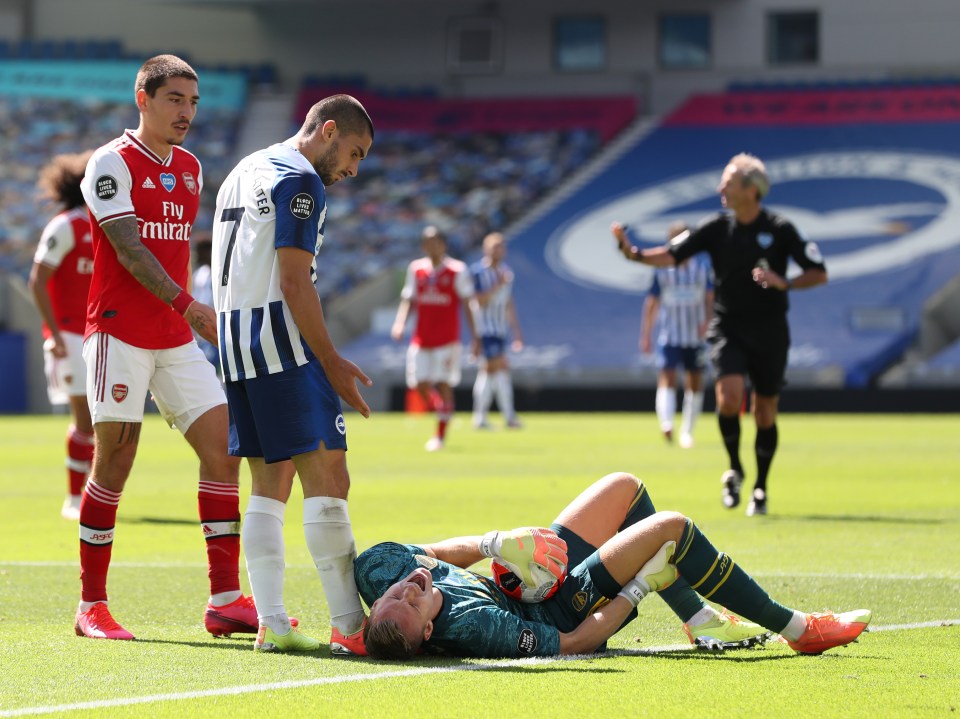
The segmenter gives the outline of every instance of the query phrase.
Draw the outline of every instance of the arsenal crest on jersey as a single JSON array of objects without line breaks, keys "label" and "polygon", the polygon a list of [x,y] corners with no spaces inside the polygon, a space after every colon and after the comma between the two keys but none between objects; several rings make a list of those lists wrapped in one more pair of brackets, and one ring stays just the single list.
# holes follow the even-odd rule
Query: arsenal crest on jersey
[{"label": "arsenal crest on jersey", "polygon": [[195,179],[192,174],[187,172],[182,173],[182,178],[188,191],[193,195],[196,195],[197,191],[197,185]]},{"label": "arsenal crest on jersey", "polygon": [[126,397],[128,393],[128,386],[124,384],[114,384],[111,391],[112,396],[114,400],[118,403],[123,401]]}]

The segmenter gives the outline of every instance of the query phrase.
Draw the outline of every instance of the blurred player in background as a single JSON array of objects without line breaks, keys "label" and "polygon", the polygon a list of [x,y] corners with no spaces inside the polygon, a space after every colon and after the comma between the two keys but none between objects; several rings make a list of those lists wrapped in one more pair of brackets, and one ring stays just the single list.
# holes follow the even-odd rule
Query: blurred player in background
[{"label": "blurred player in background", "polygon": [[483,258],[470,267],[477,299],[473,304],[474,322],[479,335],[482,355],[473,390],[473,423],[475,428],[488,428],[487,416],[494,396],[508,428],[518,428],[522,426],[516,416],[512,383],[507,355],[508,342],[512,336],[511,350],[517,352],[523,349],[523,340],[512,293],[515,274],[504,261],[507,249],[503,234],[496,232],[487,235],[482,242]]},{"label": "blurred player in background", "polygon": [[[771,186],[763,163],[754,156],[744,153],[733,156],[724,170],[717,190],[727,211],[709,218],[693,231],[676,237],[670,244],[658,248],[641,250],[631,244],[622,224],[614,223],[611,228],[620,250],[628,259],[660,267],[676,265],[704,250],[710,255],[715,276],[714,316],[706,338],[717,375],[715,390],[720,432],[729,457],[730,467],[721,477],[723,505],[728,508],[739,506],[744,473],[739,454],[740,436],[740,411],[743,404],[746,375],[753,385],[752,406],[757,430],[755,448],[758,475],[747,510],[747,516],[767,514],[767,476],[778,444],[777,409],[787,364],[790,339],[787,317],[789,290],[808,289],[827,282],[827,272],[818,245],[804,240],[792,223],[760,205]],[[788,280],[785,276],[790,258],[800,266],[802,273]]]},{"label": "blurred player in background", "polygon": [[291,458],[303,488],[303,533],[330,607],[332,630],[330,647],[334,654],[363,654],[361,627],[365,618],[352,572],[356,549],[346,503],[350,482],[346,461],[346,428],[339,397],[366,417],[371,413],[355,383],[372,384],[359,368],[339,355],[329,336],[316,287],[318,253],[324,238],[327,210],[325,186],[356,175],[373,142],[374,127],[361,103],[347,95],[334,95],[313,105],[297,135],[244,158],[227,177],[218,192],[213,238],[214,300],[218,315],[221,359],[230,412],[230,454],[247,458],[253,484],[241,534],[249,578],[260,617],[255,650],[298,651],[319,649],[320,642],[295,630],[284,605],[284,514],[292,486]]},{"label": "blurred player in background", "polygon": [[191,328],[212,343],[217,341],[214,309],[195,300],[188,292],[191,230],[196,217],[202,185],[201,165],[195,156],[181,148],[196,113],[200,94],[197,74],[186,62],[170,54],[147,59],[136,76],[135,97],[140,116],[139,126],[97,150],[88,163],[82,189],[91,217],[94,258],[84,344],[88,397],[94,425],[96,452],[80,508],[80,556],[82,595],[75,622],[76,634],[95,638],[130,639],[134,636],[115,621],[108,609],[106,585],[118,505],[137,453],[147,392],[151,392],[164,419],[182,433],[200,459],[198,501],[201,530],[206,542],[210,596],[204,618],[205,627],[214,635],[257,631],[256,607],[239,589],[239,460],[227,454],[227,409],[225,395],[213,368],[195,343]]},{"label": "blurred player in background", "polygon": [[479,345],[473,316],[469,304],[474,298],[473,281],[465,263],[447,256],[447,240],[437,227],[429,226],[423,229],[421,247],[426,255],[409,263],[396,317],[390,334],[396,342],[402,339],[411,307],[416,310],[417,317],[407,354],[406,379],[408,388],[417,390],[426,406],[434,409],[438,420],[436,434],[425,445],[427,452],[443,449],[448,425],[454,413],[454,389],[461,379],[461,351],[459,318],[462,307],[471,337],[471,350],[476,353]]},{"label": "blurred player in background", "polygon": [[[668,442],[672,441],[676,408],[677,369],[682,367],[685,375],[685,387],[682,406],[682,423],[678,444],[685,449],[693,446],[693,429],[703,404],[704,337],[712,315],[713,295],[712,273],[708,256],[701,253],[674,267],[656,268],[654,280],[644,303],[640,345],[641,352],[648,355],[651,351],[653,330],[657,327],[656,358],[658,377],[655,407],[661,430]],[[689,229],[684,222],[672,224],[668,231],[668,241]]]},{"label": "blurred player in background", "polygon": [[89,220],[80,184],[92,151],[83,153],[57,155],[42,170],[38,184],[45,197],[63,208],[43,229],[29,279],[29,286],[43,321],[44,361],[49,401],[54,405],[69,405],[71,421],[67,431],[67,457],[68,493],[60,513],[65,519],[79,520],[81,495],[91,468],[94,446],[93,426],[86,397],[86,371],[82,354],[88,292],[93,265],[93,251]]},{"label": "blurred player in background", "polygon": [[[209,232],[194,232],[191,280],[191,293],[197,302],[211,306],[213,305],[213,294],[211,268],[211,254],[212,240]],[[219,373],[219,354],[217,346],[205,339],[199,333],[193,332],[200,348],[206,358],[215,368]]]},{"label": "blurred player in background", "polygon": [[[871,620],[869,609],[838,614],[806,614],[778,603],[727,555],[717,551],[692,520],[676,512],[656,512],[644,484],[632,474],[612,473],[594,482],[562,511],[548,531],[562,539],[567,551],[559,560],[569,571],[556,593],[540,603],[523,603],[508,597],[492,579],[465,570],[486,556],[500,557],[488,535],[459,537],[428,545],[378,544],[360,554],[355,565],[358,587],[371,609],[365,636],[368,655],[383,659],[411,659],[419,650],[482,657],[515,657],[602,652],[606,641],[637,615],[636,606],[649,591],[657,591],[679,615],[682,604],[688,617],[684,629],[691,641],[704,648],[735,648],[765,640],[770,635],[763,628],[780,634],[794,651],[813,655],[855,640]],[[509,546],[518,566],[532,562],[546,569],[560,553],[556,543],[529,541],[529,530],[494,533],[501,547]],[[756,623],[715,611],[690,587]],[[518,548],[526,547],[527,561],[517,560]]]}]

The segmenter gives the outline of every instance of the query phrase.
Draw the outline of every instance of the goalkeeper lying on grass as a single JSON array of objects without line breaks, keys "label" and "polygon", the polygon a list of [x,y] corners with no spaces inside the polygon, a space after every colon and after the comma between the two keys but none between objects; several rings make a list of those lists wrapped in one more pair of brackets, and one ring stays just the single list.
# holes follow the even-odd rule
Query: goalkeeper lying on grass
[{"label": "goalkeeper lying on grass", "polygon": [[[354,562],[357,585],[370,610],[364,637],[367,654],[382,659],[408,659],[421,650],[476,657],[514,657],[588,653],[604,649],[605,641],[636,616],[636,606],[647,592],[656,590],[680,618],[691,641],[706,648],[730,648],[760,642],[769,637],[769,630],[780,634],[792,649],[810,655],[853,642],[871,621],[868,609],[838,614],[805,614],[777,603],[728,556],[717,551],[689,518],[674,512],[656,512],[642,481],[627,473],[614,473],[601,478],[568,505],[549,530],[528,528],[453,539],[422,546],[381,543],[365,551]],[[506,567],[490,579],[465,570],[485,556]],[[525,588],[545,596],[554,581],[561,582],[555,593],[539,603],[526,603],[509,597]],[[728,607],[757,625],[714,610],[700,596]]]}]

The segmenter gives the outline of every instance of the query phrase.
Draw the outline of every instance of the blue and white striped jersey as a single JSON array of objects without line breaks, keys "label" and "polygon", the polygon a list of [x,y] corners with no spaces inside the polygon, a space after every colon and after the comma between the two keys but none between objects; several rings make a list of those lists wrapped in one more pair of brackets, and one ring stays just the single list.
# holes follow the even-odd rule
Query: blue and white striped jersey
[{"label": "blue and white striped jersey", "polygon": [[[214,307],[218,314],[218,332],[222,372],[225,381],[232,382],[279,372],[306,364],[314,356],[302,338],[281,292],[277,247],[297,247],[316,255],[322,243],[327,208],[323,183],[310,163],[292,145],[276,144],[244,158],[225,179],[218,193],[214,220],[212,256]],[[316,281],[316,260],[314,256],[310,276]]]},{"label": "blue and white striped jersey", "polygon": [[502,274],[508,280],[494,292],[486,306],[480,306],[480,302],[474,303],[474,318],[477,332],[480,337],[495,337],[506,338],[510,331],[507,310],[512,294],[514,278],[513,271],[503,262],[496,269],[481,260],[470,265],[470,272],[473,278],[475,290],[478,295],[489,291],[499,283]]},{"label": "blue and white striped jersey", "polygon": [[705,296],[713,287],[712,267],[707,253],[699,253],[681,265],[656,269],[650,294],[660,300],[657,322],[658,326],[657,345],[664,346],[696,347],[703,343],[698,331],[706,318]]}]

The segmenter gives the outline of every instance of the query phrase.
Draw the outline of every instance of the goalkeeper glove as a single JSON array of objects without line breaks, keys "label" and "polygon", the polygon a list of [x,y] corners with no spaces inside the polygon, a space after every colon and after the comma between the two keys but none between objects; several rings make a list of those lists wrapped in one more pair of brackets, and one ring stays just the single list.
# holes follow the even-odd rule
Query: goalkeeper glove
[{"label": "goalkeeper glove", "polygon": [[537,565],[549,572],[560,582],[565,577],[567,565],[567,549],[566,542],[557,536],[553,530],[533,527],[525,527],[507,531],[491,531],[483,536],[478,545],[479,550],[484,556],[500,560],[526,582],[533,584],[528,567]]},{"label": "goalkeeper glove", "polygon": [[621,590],[619,594],[636,607],[646,594],[652,591],[659,591],[671,585],[676,579],[678,575],[676,566],[670,563],[673,557],[677,542],[668,541],[646,562],[633,579],[627,582]]}]

